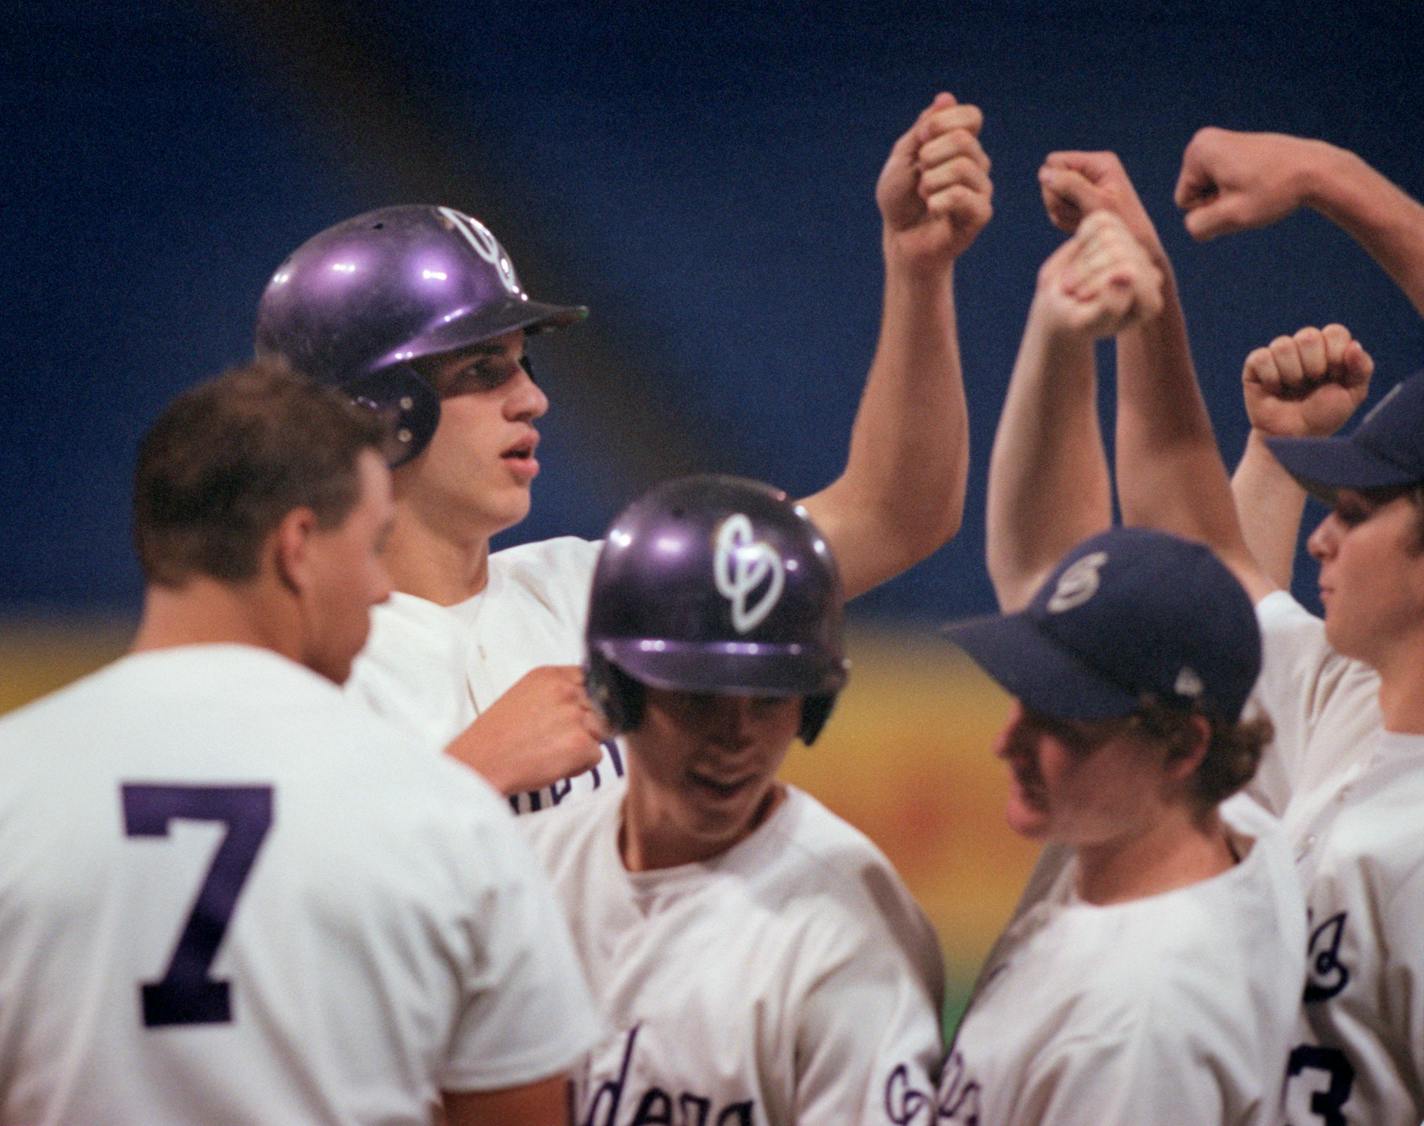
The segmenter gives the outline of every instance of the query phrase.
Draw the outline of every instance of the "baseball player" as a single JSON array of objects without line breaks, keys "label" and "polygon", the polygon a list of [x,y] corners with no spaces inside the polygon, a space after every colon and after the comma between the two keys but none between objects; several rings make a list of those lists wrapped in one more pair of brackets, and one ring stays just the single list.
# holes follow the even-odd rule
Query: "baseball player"
[{"label": "baseball player", "polygon": [[394,512],[379,425],[332,390],[264,361],[193,389],[174,402],[142,441],[136,477],[135,540],[148,583],[142,620],[130,655],[0,723],[0,1123],[428,1123],[437,1107],[452,1124],[565,1123],[564,1071],[595,1041],[598,1025],[556,903],[500,797],[479,779],[351,704],[338,690],[367,634],[369,609],[391,590],[380,552]]},{"label": "baseball player", "polygon": [[[939,1112],[950,1121],[1016,1124],[1191,1122],[1271,1124],[1280,1121],[1283,1072],[1304,978],[1305,913],[1288,848],[1275,820],[1249,803],[1222,806],[1253,774],[1270,726],[1240,719],[1259,667],[1260,643],[1250,601],[1230,572],[1205,547],[1141,528],[1112,529],[1106,462],[1096,416],[1093,341],[1160,312],[1163,275],[1119,219],[1099,211],[1044,264],[991,458],[989,559],[1004,615],[951,626],[947,633],[1016,699],[996,752],[1011,770],[1008,822],[1017,832],[1052,846],[1024,906],[991,951],[940,1082]],[[1063,540],[1087,536],[1065,553]]]},{"label": "baseball player", "polygon": [[[534,301],[522,288],[507,253],[482,223],[448,207],[398,207],[359,216],[314,236],[278,267],[260,302],[256,334],[259,353],[277,353],[382,412],[390,421],[398,514],[388,550],[398,594],[376,612],[372,640],[354,672],[349,690],[389,717],[425,730],[507,793],[518,811],[546,809],[615,781],[625,769],[621,753],[605,735],[583,691],[580,662],[583,617],[598,544],[567,537],[489,553],[489,538],[525,517],[537,468],[538,420],[548,407],[546,392],[530,378],[523,352],[527,335],[578,321],[586,310]],[[805,502],[840,558],[848,597],[899,573],[944,543],[959,526],[967,467],[967,426],[952,295],[953,263],[973,241],[991,214],[988,160],[979,142],[980,110],[941,93],[894,146],[877,184],[886,267],[883,327],[841,477]]]},{"label": "baseball player", "polygon": [[615,519],[593,578],[587,633],[590,688],[625,741],[629,757],[627,787],[520,823],[550,872],[573,929],[575,945],[613,1033],[592,1052],[575,1088],[576,1121],[583,1126],[668,1122],[739,1124],[934,1122],[933,1080],[941,1057],[942,960],[935,934],[886,858],[864,836],[775,774],[794,740],[815,741],[847,676],[841,637],[841,591],[831,549],[800,507],[769,486],[729,477],[691,477],[655,487]]},{"label": "baseball player", "polygon": [[[1194,378],[1178,308],[1163,315],[1174,323],[1145,331],[1136,351],[1119,350],[1118,477],[1124,517],[1204,539],[1231,566],[1255,600],[1266,647],[1258,696],[1281,730],[1273,751],[1284,784],[1285,824],[1293,843],[1310,913],[1309,966],[1300,1033],[1285,1062],[1288,1118],[1293,1123],[1418,1123],[1424,1113],[1424,1001],[1412,985],[1424,971],[1418,944],[1424,848],[1417,832],[1414,804],[1424,789],[1424,721],[1417,709],[1424,579],[1419,548],[1419,485],[1424,482],[1424,377],[1415,376],[1392,391],[1350,437],[1278,437],[1266,443],[1285,470],[1332,507],[1308,543],[1319,564],[1325,622],[1315,619],[1279,588],[1248,550]],[[1377,710],[1369,708],[1366,692],[1377,687]]]}]

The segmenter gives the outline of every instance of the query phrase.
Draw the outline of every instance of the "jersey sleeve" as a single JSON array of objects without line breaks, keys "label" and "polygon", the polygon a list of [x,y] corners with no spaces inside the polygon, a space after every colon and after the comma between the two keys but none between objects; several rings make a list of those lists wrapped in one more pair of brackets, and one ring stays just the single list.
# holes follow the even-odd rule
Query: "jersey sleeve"
[{"label": "jersey sleeve", "polygon": [[1268,716],[1276,733],[1247,792],[1278,817],[1292,796],[1334,770],[1342,748],[1357,747],[1377,728],[1377,675],[1365,665],[1337,654],[1327,642],[1323,622],[1309,613],[1285,591],[1275,591],[1256,605],[1263,642],[1262,672],[1252,697],[1252,708]]},{"label": "jersey sleeve", "polygon": [[916,907],[883,895],[879,902],[889,915],[872,913],[846,922],[842,933],[855,929],[856,940],[839,943],[803,1000],[796,1040],[796,1122],[854,1122],[934,1123],[935,1088],[943,1053],[942,1020],[942,960],[933,930]]},{"label": "jersey sleeve", "polygon": [[564,919],[545,875],[506,810],[500,809],[498,823],[486,827],[486,840],[479,844],[481,864],[468,866],[479,887],[471,893],[477,906],[467,922],[473,933],[471,962],[464,968],[466,1000],[453,1032],[448,1060],[440,1081],[445,1091],[489,1090],[536,1081],[569,1069],[593,1044],[602,1030]]}]

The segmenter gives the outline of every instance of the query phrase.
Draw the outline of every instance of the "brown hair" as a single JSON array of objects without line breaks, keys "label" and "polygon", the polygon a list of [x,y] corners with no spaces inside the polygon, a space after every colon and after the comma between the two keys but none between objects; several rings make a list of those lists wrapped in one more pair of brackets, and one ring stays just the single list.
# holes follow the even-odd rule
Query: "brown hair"
[{"label": "brown hair", "polygon": [[[1209,726],[1210,734],[1206,751],[1192,778],[1193,794],[1202,812],[1212,809],[1244,787],[1255,776],[1264,748],[1273,737],[1273,726],[1267,717],[1229,721],[1214,716],[1204,716]],[[1166,745],[1169,758],[1189,753],[1197,737],[1192,717],[1203,713],[1168,707],[1156,702],[1146,702],[1133,716],[1134,726],[1143,736]]]},{"label": "brown hair", "polygon": [[198,574],[236,583],[256,577],[262,543],[290,510],[309,507],[324,529],[341,524],[358,499],[357,459],[364,448],[379,452],[384,431],[375,416],[351,404],[343,394],[295,372],[277,360],[265,359],[233,369],[180,395],[166,409],[141,441],[135,474],[134,539],[140,563],[149,583],[176,588]]}]

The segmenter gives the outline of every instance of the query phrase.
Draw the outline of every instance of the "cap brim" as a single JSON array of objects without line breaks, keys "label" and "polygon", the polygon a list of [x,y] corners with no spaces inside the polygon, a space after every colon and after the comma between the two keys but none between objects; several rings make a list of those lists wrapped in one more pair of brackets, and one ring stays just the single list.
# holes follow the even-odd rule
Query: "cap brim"
[{"label": "cap brim", "polygon": [[963,650],[1004,689],[1030,709],[1056,718],[1085,720],[1125,716],[1139,709],[1140,699],[1108,679],[1083,660],[1041,632],[1025,613],[971,619],[945,626],[940,632]]},{"label": "cap brim", "polygon": [[707,645],[656,640],[621,639],[598,642],[596,647],[603,656],[638,681],[661,689],[725,694],[778,696],[817,695],[839,691],[847,679],[844,667],[836,661],[809,652],[801,646],[722,642]]},{"label": "cap brim", "polygon": [[1419,476],[1373,454],[1354,441],[1344,437],[1300,438],[1271,437],[1267,439],[1268,447],[1281,465],[1309,492],[1328,499],[1340,488],[1362,490],[1395,487],[1414,483]]},{"label": "cap brim", "polygon": [[455,318],[442,324],[412,341],[402,349],[406,359],[452,351],[518,330],[534,333],[567,326],[585,319],[589,313],[586,306],[560,306],[509,297],[504,301]]}]

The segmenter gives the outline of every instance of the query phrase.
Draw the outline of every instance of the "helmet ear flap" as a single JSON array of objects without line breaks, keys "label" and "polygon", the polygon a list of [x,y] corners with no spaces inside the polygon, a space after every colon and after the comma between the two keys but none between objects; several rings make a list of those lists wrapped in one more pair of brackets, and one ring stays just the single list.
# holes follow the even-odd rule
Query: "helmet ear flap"
[{"label": "helmet ear flap", "polygon": [[355,403],[375,412],[385,424],[387,435],[382,447],[388,466],[394,468],[412,459],[422,451],[432,438],[440,417],[440,399],[433,387],[410,364],[399,364],[343,383],[342,388]]},{"label": "helmet ear flap", "polygon": [[828,719],[837,697],[836,693],[809,695],[803,698],[799,736],[804,744],[808,746],[815,741]]},{"label": "helmet ear flap", "polygon": [[643,717],[645,697],[643,685],[628,675],[597,651],[589,651],[586,672],[586,687],[591,700],[602,713],[615,734],[636,729]]}]

